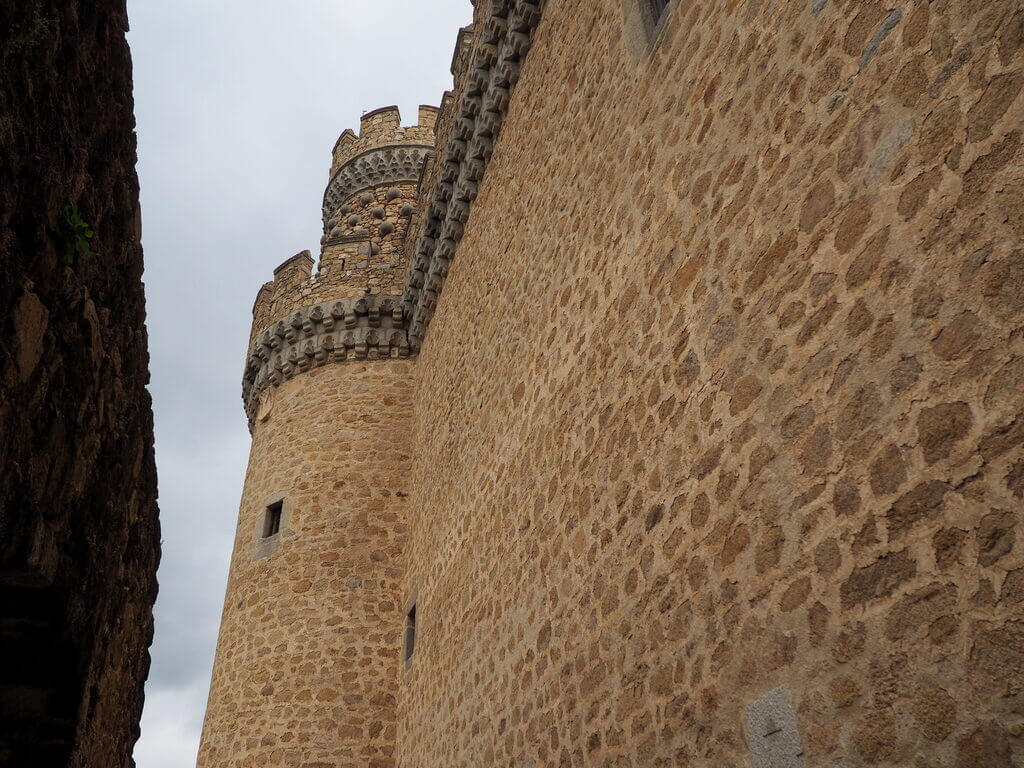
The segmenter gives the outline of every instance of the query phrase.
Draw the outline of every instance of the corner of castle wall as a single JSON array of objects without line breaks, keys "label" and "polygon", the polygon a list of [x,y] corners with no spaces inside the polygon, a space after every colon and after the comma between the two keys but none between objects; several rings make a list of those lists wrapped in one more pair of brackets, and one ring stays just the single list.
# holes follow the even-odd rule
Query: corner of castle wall
[{"label": "corner of castle wall", "polygon": [[450,67],[451,74],[457,79],[460,71],[466,69],[468,60],[472,48],[474,24],[471,24],[464,27],[460,28],[457,39]]},{"label": "corner of castle wall", "polygon": [[275,282],[272,280],[263,284],[257,293],[252,309],[252,314],[254,318],[263,306],[269,305],[273,297]]},{"label": "corner of castle wall", "polygon": [[332,162],[329,176],[332,177],[342,163],[353,154],[353,148],[357,145],[359,140],[356,134],[350,129],[346,128],[339,137],[332,150]]}]

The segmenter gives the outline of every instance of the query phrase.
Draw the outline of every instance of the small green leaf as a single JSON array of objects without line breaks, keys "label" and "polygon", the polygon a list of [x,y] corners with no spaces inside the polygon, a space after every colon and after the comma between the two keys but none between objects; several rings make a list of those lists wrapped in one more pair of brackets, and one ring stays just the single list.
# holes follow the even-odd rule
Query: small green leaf
[{"label": "small green leaf", "polygon": [[95,232],[85,219],[81,215],[76,205],[67,205],[64,209],[64,214],[60,229],[60,236],[63,242],[65,262],[69,265],[74,263],[76,253],[86,257],[92,253],[89,241],[94,238]]}]

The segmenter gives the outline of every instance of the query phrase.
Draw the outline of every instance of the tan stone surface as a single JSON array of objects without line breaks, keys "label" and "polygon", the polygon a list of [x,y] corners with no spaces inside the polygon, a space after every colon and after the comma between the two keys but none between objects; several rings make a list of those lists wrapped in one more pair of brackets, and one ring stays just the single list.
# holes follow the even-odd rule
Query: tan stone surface
[{"label": "tan stone surface", "polygon": [[[806,766],[1014,766],[1024,760],[1024,547],[1019,530],[1024,484],[1024,325],[1022,10],[995,0],[904,3],[715,1],[674,3],[651,45],[636,0],[549,2],[417,361],[325,364],[279,385],[256,428],[208,721],[202,765],[356,765],[360,747],[401,768],[504,766],[748,766],[747,706],[781,685],[792,694]],[[363,488],[408,491],[408,537],[400,515],[372,535],[390,575],[360,619],[345,611],[345,582],[320,573],[363,561],[328,536],[287,539],[280,553],[252,563],[252,534],[265,497],[301,476],[299,508],[317,508],[317,526],[346,531],[345,497]],[[339,691],[323,658],[357,659],[367,646],[382,654],[371,678],[397,696],[397,712],[374,734],[341,727],[351,710],[297,702],[300,692]],[[332,452],[337,433],[395,451],[380,465]],[[290,264],[277,278],[289,300],[305,307],[310,257]],[[404,608],[415,596],[419,637],[410,666],[398,664]],[[404,245],[406,262],[438,173],[428,165]],[[308,591],[268,600],[257,588],[272,572],[280,584],[324,587],[313,607]],[[268,703],[250,711],[267,682],[254,659],[285,652]],[[438,148],[446,145],[465,72],[438,118]],[[396,123],[387,109],[368,121],[383,135]],[[329,621],[356,628],[343,639],[319,629]],[[311,629],[290,619],[297,607],[307,608]],[[372,419],[352,407],[377,402]]]},{"label": "tan stone surface", "polygon": [[438,109],[429,105],[421,105],[418,111],[416,124],[403,127],[400,111],[395,106],[373,109],[361,117],[359,136],[350,129],[345,130],[338,139],[332,154],[331,176],[339,168],[354,157],[372,147],[405,144],[434,144],[434,132]]},{"label": "tan stone surface", "polygon": [[[401,626],[400,583],[405,532],[405,492],[410,462],[408,443],[412,362],[378,361],[369,365],[353,363],[315,369],[272,390],[255,426],[198,766],[222,768],[262,765],[391,768],[393,760]],[[276,551],[264,557],[260,541],[266,500],[282,492],[291,508]]]},{"label": "tan stone surface", "polygon": [[622,0],[550,2],[417,364],[416,447],[406,591],[418,590],[421,636],[413,664],[402,676],[397,747],[402,768],[453,766],[743,766],[749,762],[742,710],[765,692],[784,683],[793,693],[807,765],[1013,765],[1021,760],[1024,621],[1000,584],[1022,564],[1020,466],[1024,456],[1021,205],[1020,12],[1006,2],[909,3],[881,41],[890,6],[829,1],[817,16],[809,3],[715,2],[674,4],[652,57],[638,61],[627,50]]}]

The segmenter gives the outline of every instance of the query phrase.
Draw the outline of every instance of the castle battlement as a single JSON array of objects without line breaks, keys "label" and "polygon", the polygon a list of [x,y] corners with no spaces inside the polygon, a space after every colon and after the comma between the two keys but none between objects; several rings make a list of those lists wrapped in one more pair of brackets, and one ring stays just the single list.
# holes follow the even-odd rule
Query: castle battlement
[{"label": "castle battlement", "polygon": [[[397,322],[406,338],[392,346],[403,355],[419,350],[482,181],[542,11],[538,0],[492,3],[486,10],[476,9],[474,24],[461,29],[452,61],[454,91],[444,95],[442,107],[420,106],[417,124],[403,127],[399,109],[392,104],[363,114],[358,135],[351,129],[344,130],[333,148],[331,174],[324,195],[322,248],[317,271],[308,251],[291,258],[275,270],[274,280],[261,287],[254,306],[249,359],[268,353],[266,347],[260,348],[257,337],[285,318],[316,305],[359,296],[401,296],[401,317]],[[262,363],[276,369],[263,372],[265,382],[281,381],[286,358],[271,355]],[[251,418],[254,409],[247,391],[246,406]],[[340,359],[330,353],[317,359]]]},{"label": "castle battlement", "polygon": [[305,307],[278,321],[257,335],[252,343],[243,378],[243,400],[250,425],[256,417],[261,396],[269,386],[277,386],[298,374],[332,362],[408,357],[409,345],[403,322],[400,297],[368,295],[337,300]]},{"label": "castle battlement", "polygon": [[[433,154],[438,107],[422,105],[415,125],[403,126],[398,108],[392,105],[368,112],[362,117],[358,136],[351,128],[344,131],[333,149],[331,177],[324,195],[321,253],[317,262],[308,250],[289,258],[274,271],[274,279],[262,286],[254,302],[250,347],[260,334],[300,310],[308,312],[313,305],[366,296],[400,295],[404,288],[407,264],[405,240],[417,207],[419,186],[424,166]],[[278,371],[286,364],[281,359]]]},{"label": "castle battlement", "polygon": [[403,126],[399,107],[391,105],[372,110],[361,116],[360,129],[358,136],[352,129],[344,129],[333,149],[330,175],[332,179],[342,166],[364,152],[390,146],[400,146],[404,144],[427,144],[432,146],[434,142],[434,132],[437,120],[438,108],[430,105],[420,105],[417,123],[413,125]]},{"label": "castle battlement", "polygon": [[444,106],[438,155],[430,167],[430,181],[420,193],[425,203],[411,260],[411,267],[404,291],[404,311],[413,350],[418,350],[428,327],[492,155],[522,69],[533,43],[533,34],[542,17],[542,0],[520,0],[509,2],[502,1],[490,3],[485,12],[477,6],[474,27],[461,30],[452,64],[457,93]]}]

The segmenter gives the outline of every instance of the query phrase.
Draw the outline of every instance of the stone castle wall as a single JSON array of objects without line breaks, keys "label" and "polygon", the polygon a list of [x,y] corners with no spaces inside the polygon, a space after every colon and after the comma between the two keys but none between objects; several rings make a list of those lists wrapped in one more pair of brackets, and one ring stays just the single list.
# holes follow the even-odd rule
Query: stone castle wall
[{"label": "stone castle wall", "polygon": [[[200,765],[545,766],[1017,766],[1024,757],[1024,547],[1017,524],[1024,499],[1024,150],[1023,12],[996,0],[765,3],[760,0],[673,1],[657,24],[645,0],[549,3],[497,0],[479,3],[453,58],[454,87],[430,121],[438,136],[415,182],[377,184],[363,203],[364,141],[386,143],[390,159],[374,172],[404,175],[400,121],[391,107],[367,115],[360,134],[340,138],[327,192],[320,274],[342,275],[357,258],[353,282],[320,288],[308,252],[286,262],[258,298],[244,393],[254,435]],[[406,223],[387,254],[359,253],[359,238],[380,242],[392,200]],[[257,535],[267,503],[285,494],[285,532],[273,543]],[[419,636],[409,664],[400,663],[402,622],[414,603]]]},{"label": "stone castle wall", "polygon": [[[404,548],[407,484],[411,460],[408,441],[412,388],[411,361],[378,361],[324,366],[270,389],[255,425],[198,765],[202,768],[248,768],[254,765],[347,768],[389,768],[394,765],[395,713],[400,662],[402,553]],[[264,538],[266,506],[278,499],[284,501],[280,534]]]},{"label": "stone castle wall", "polygon": [[404,598],[416,595],[420,636],[412,664],[401,672],[397,749],[401,768],[449,766],[746,766],[753,752],[796,766],[794,734],[807,766],[1015,766],[1024,758],[1019,736],[1024,717],[1024,548],[1018,524],[1024,491],[1024,259],[1022,222],[1022,13],[1006,2],[674,1],[652,44],[638,0],[548,3],[416,364],[415,448]]},{"label": "stone castle wall", "polygon": [[[0,765],[130,768],[143,702],[143,685],[148,673],[160,545],[149,380],[130,51],[125,37],[128,22],[124,0],[64,1],[0,0],[0,411],[0,705]],[[90,246],[78,249],[76,235]]]},{"label": "stone castle wall", "polygon": [[397,107],[385,107],[364,115],[359,136],[346,129],[333,152],[333,170],[324,196],[322,249],[317,271],[311,276],[314,260],[307,250],[283,262],[274,272],[274,280],[261,287],[255,302],[243,387],[244,405],[251,424],[264,392],[299,373],[331,362],[409,356],[409,346],[401,309],[401,297],[408,268],[406,237],[416,213],[420,180],[433,155],[437,107],[421,106],[418,125],[403,127]]}]

